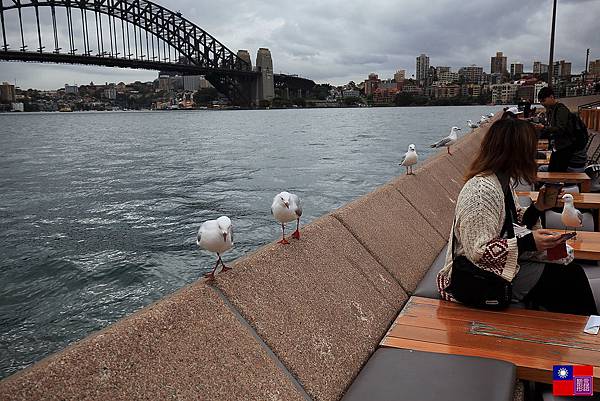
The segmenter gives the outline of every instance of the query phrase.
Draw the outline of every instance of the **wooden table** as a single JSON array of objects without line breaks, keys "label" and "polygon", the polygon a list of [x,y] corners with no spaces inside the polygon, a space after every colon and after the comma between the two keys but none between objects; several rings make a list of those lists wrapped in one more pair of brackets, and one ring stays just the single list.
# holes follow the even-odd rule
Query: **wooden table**
[{"label": "wooden table", "polygon": [[539,139],[537,145],[537,149],[540,150],[547,150],[549,145],[547,139]]},{"label": "wooden table", "polygon": [[566,364],[592,365],[594,373],[594,389],[600,389],[600,335],[589,335],[582,332],[588,317],[512,308],[500,312],[484,311],[465,307],[456,303],[412,296],[382,341],[380,346],[450,354],[484,357],[509,361],[516,365],[518,378],[537,382],[552,383],[553,373],[553,365]]},{"label": "wooden table", "polygon": [[589,176],[585,173],[563,172],[537,172],[537,182],[553,182],[572,183],[581,184],[582,192],[591,192],[591,180]]},{"label": "wooden table", "polygon": [[[574,206],[578,208],[587,209],[596,209],[600,210],[600,193],[573,193]],[[517,196],[526,196],[530,198],[534,202],[536,202],[538,197],[539,193],[538,191],[517,191]],[[562,207],[563,203],[561,199],[558,198],[557,207]]]},{"label": "wooden table", "polygon": [[[577,235],[576,239],[568,240],[567,243],[573,247],[576,259],[591,260],[597,261],[600,260],[600,232],[593,232],[577,231]],[[564,233],[564,230],[552,230],[560,233]],[[574,230],[569,227],[568,232],[572,232]]]}]

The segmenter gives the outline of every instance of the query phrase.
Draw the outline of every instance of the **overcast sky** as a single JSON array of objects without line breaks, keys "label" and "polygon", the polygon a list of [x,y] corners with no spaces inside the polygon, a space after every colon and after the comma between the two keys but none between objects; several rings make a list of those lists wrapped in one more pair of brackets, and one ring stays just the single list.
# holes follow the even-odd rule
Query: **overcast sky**
[{"label": "overcast sky", "polygon": [[[525,65],[525,71],[531,71],[533,60],[548,61],[552,0],[427,0],[271,0],[219,0],[157,0],[160,4],[172,10],[179,10],[184,16],[214,36],[232,50],[249,49],[254,60],[258,47],[268,47],[272,53],[275,72],[296,74],[321,82],[344,84],[351,80],[359,83],[371,72],[379,73],[380,78],[391,78],[396,69],[406,69],[408,77],[415,72],[415,57],[422,53],[429,55],[431,66],[451,66],[454,72],[461,66],[476,64],[490,70],[490,58],[497,51],[503,51],[508,58],[508,64],[519,61]],[[584,70],[586,47],[591,49],[590,60],[600,59],[600,0],[558,0],[555,48],[555,60],[565,59],[572,62],[572,73],[578,73]],[[22,88],[48,89],[61,87],[66,83],[75,84],[98,83],[155,79],[157,73],[153,71],[78,66],[0,62],[0,81],[16,82]]]}]

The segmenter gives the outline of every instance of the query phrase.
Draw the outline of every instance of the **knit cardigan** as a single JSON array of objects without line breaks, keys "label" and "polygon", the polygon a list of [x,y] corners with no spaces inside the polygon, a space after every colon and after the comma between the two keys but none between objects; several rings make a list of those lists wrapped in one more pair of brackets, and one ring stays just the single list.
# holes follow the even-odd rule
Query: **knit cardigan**
[{"label": "knit cardigan", "polygon": [[[495,174],[485,176],[475,176],[467,181],[460,192],[456,205],[455,218],[451,233],[444,266],[438,274],[437,279],[438,289],[443,299],[455,301],[451,294],[444,291],[450,283],[453,259],[452,252],[453,243],[456,239],[454,256],[464,255],[479,268],[491,272],[511,282],[519,270],[517,238],[504,239],[500,237],[505,217],[505,206],[503,188]],[[523,217],[524,211],[520,206],[513,191],[513,196],[517,210],[517,222],[520,223]]]}]

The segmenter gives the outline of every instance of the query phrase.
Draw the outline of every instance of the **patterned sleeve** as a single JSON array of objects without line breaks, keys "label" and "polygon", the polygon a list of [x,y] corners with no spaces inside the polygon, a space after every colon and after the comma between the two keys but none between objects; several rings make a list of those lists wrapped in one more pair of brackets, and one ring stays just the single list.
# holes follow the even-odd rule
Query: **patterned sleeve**
[{"label": "patterned sleeve", "polygon": [[473,182],[473,186],[469,192],[469,199],[464,199],[464,205],[457,221],[458,236],[466,257],[479,267],[511,281],[518,272],[518,247],[516,238],[507,239],[499,237],[504,220],[504,195],[488,180],[480,179]]}]

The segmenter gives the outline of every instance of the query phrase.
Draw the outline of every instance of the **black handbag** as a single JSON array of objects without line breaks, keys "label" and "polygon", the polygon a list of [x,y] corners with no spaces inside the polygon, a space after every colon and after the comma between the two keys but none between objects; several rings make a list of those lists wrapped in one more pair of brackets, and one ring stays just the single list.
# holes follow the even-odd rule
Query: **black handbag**
[{"label": "black handbag", "polygon": [[[453,227],[452,250],[453,263],[450,280],[450,284],[446,289],[456,300],[468,306],[486,309],[500,310],[509,306],[512,299],[512,283],[491,272],[481,269],[474,264],[464,255],[454,257],[456,239]],[[502,230],[501,237],[506,234],[508,238],[514,238],[513,216],[517,216],[516,209],[507,177],[497,175],[502,185],[504,191],[506,215]]]}]

